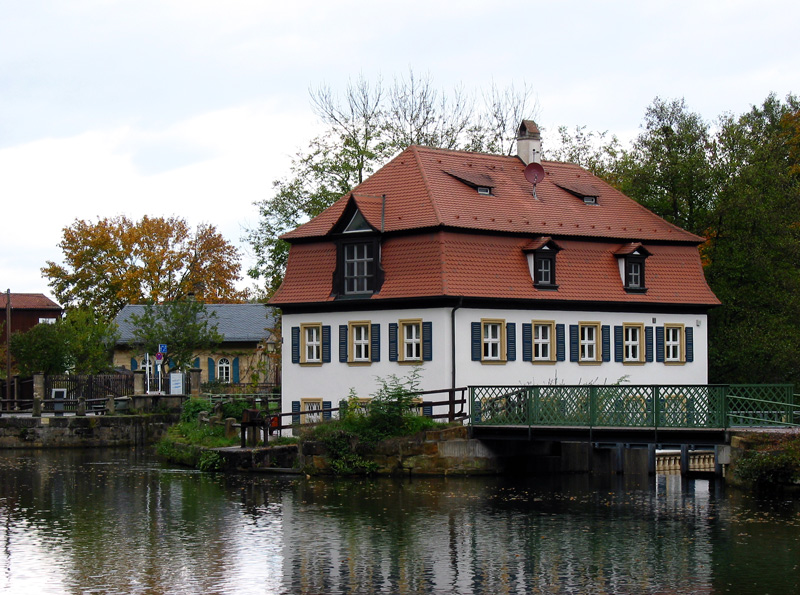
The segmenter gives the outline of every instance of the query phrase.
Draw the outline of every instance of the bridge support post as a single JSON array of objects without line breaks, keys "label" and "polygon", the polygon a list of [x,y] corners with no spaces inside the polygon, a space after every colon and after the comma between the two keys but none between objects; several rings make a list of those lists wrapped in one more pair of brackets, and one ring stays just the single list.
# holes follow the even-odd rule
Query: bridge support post
[{"label": "bridge support post", "polygon": [[656,444],[648,444],[648,475],[656,475]]},{"label": "bridge support post", "polygon": [[615,450],[614,470],[616,474],[624,474],[624,467],[625,445],[617,443]]},{"label": "bridge support post", "polygon": [[689,446],[683,443],[680,450],[680,472],[682,476],[686,476],[689,471]]},{"label": "bridge support post", "polygon": [[714,450],[714,467],[715,475],[719,477],[724,477],[724,465],[730,464],[730,445],[715,445]]}]

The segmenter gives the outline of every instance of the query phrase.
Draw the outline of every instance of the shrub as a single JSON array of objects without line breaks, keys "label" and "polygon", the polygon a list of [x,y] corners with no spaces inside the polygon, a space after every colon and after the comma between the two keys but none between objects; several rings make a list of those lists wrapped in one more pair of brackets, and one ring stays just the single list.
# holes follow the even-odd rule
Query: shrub
[{"label": "shrub", "polygon": [[218,452],[207,450],[201,453],[199,459],[197,467],[201,471],[221,471],[224,465],[224,461],[222,457]]},{"label": "shrub", "polygon": [[751,482],[757,487],[767,487],[793,483],[800,475],[800,468],[798,459],[789,453],[773,451],[747,451],[738,462],[736,468],[736,474],[740,479]]},{"label": "shrub", "polygon": [[187,422],[196,421],[201,411],[211,412],[212,408],[212,404],[209,400],[197,398],[189,398],[183,405],[180,421]]}]

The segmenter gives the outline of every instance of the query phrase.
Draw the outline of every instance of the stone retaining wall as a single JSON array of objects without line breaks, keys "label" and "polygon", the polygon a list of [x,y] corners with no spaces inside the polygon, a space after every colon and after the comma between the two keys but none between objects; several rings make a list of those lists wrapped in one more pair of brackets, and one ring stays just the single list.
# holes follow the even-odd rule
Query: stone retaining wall
[{"label": "stone retaining wall", "polygon": [[30,417],[0,417],[0,448],[58,448],[91,447],[136,446],[152,443],[162,438],[166,433],[168,428],[179,420],[179,414],[154,414],[137,416],[75,416],[34,418]]}]

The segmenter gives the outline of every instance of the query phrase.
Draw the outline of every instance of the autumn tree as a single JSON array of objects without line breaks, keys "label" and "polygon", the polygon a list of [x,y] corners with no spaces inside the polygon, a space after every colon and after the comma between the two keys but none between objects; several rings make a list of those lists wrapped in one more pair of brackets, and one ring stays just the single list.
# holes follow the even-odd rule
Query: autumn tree
[{"label": "autumn tree", "polygon": [[225,339],[218,331],[218,326],[215,320],[215,313],[207,311],[203,303],[189,298],[156,305],[150,304],[145,306],[141,315],[134,314],[128,319],[133,326],[134,344],[144,353],[156,354],[160,344],[166,344],[168,350],[164,357],[170,369],[185,370],[190,367],[198,352],[212,350]]},{"label": "autumn tree", "polygon": [[624,148],[616,135],[609,135],[608,131],[591,131],[584,125],[579,125],[571,129],[566,126],[559,126],[557,130],[558,136],[553,145],[545,147],[545,158],[551,160],[576,163],[607,182],[618,187],[620,183],[618,172],[620,161],[624,154]]},{"label": "autumn tree", "polygon": [[381,80],[371,83],[362,78],[348,84],[343,98],[326,85],[311,90],[311,103],[314,112],[323,125],[321,132],[293,159],[288,177],[273,182],[273,195],[257,203],[260,219],[257,226],[249,230],[246,239],[252,246],[257,262],[248,273],[254,278],[264,278],[268,295],[275,291],[282,281],[289,245],[278,237],[318,214],[373,173],[393,156],[411,144],[429,145],[445,148],[502,153],[513,151],[517,127],[522,119],[532,117],[535,107],[529,87],[500,89],[494,87],[479,95],[457,88],[448,93],[436,88],[429,77],[420,77],[411,72],[408,76],[396,78],[390,86],[384,86]]},{"label": "autumn tree", "polygon": [[63,253],[63,265],[49,260],[42,271],[59,302],[68,307],[89,307],[108,321],[126,304],[147,303],[174,300],[193,294],[210,303],[243,301],[247,293],[236,289],[235,284],[241,277],[240,253],[223,238],[212,224],[201,224],[193,231],[183,218],[144,217],[135,223],[123,215],[96,221],[75,220],[72,225],[63,229],[59,246]]}]

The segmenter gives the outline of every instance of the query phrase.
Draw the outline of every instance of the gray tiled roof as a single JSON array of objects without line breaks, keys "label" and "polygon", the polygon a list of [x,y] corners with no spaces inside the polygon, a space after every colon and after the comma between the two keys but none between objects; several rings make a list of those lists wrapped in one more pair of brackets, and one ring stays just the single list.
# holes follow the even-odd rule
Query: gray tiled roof
[{"label": "gray tiled roof", "polygon": [[[206,304],[205,309],[210,313],[216,313],[212,320],[217,326],[218,332],[224,336],[225,342],[238,342],[261,341],[268,337],[270,333],[267,329],[275,328],[278,323],[278,318],[273,309],[263,304]],[[144,313],[145,305],[127,305],[114,317],[120,332],[119,344],[130,344],[134,338],[133,332],[134,328],[130,321],[130,317],[134,314],[140,316]]]}]

